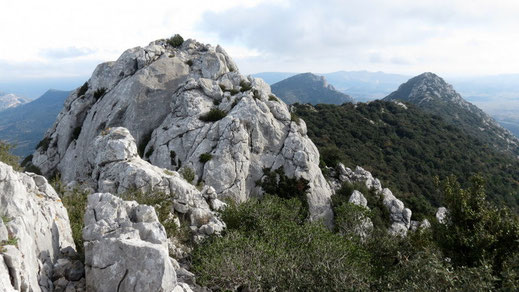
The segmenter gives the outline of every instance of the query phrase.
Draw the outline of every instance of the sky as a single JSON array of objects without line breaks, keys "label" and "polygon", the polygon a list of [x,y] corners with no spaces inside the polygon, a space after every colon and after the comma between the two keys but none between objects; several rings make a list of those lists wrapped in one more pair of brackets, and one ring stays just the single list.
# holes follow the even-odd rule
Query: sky
[{"label": "sky", "polygon": [[187,1],[166,0],[144,1],[95,0],[83,1],[57,0],[1,0],[0,5],[0,83],[41,78],[88,78],[98,63],[114,60],[126,49],[137,46],[145,46],[151,41],[180,33],[185,39],[192,38],[204,43],[220,44],[237,63],[242,73],[249,74],[268,71],[291,72],[324,72],[361,70],[378,71],[413,75],[429,71],[445,76],[456,76],[519,73],[519,1],[489,0],[351,0],[298,0],[240,0],[218,1],[211,0]]}]

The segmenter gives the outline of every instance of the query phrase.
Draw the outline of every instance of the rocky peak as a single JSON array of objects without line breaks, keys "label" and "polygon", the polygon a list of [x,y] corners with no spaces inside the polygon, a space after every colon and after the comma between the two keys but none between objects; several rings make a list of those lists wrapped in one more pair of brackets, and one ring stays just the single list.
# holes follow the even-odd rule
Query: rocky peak
[{"label": "rocky peak", "polygon": [[391,94],[384,98],[384,100],[393,101],[398,100],[414,104],[428,112],[440,116],[452,124],[459,127],[468,133],[495,147],[496,149],[517,155],[519,155],[519,140],[507,130],[503,128],[492,118],[476,106],[465,100],[454,89],[451,85],[447,83],[440,77],[432,73],[427,72],[410,79]]},{"label": "rocky peak", "polygon": [[[137,168],[148,162],[159,169],[183,173],[192,173],[191,183],[211,186],[219,196],[230,197],[240,202],[263,192],[255,183],[261,179],[265,168],[277,169],[282,167],[289,177],[302,177],[309,181],[308,199],[312,218],[324,218],[329,223],[332,217],[329,201],[331,191],[318,166],[319,160],[318,150],[308,137],[304,121],[292,121],[287,105],[272,94],[268,85],[261,80],[241,75],[233,61],[220,46],[205,45],[189,39],[179,47],[172,47],[164,40],[157,40],[144,47],[137,47],[125,51],[117,61],[99,64],[86,84],[71,93],[52,128],[48,131],[33,156],[33,162],[46,176],[59,172],[65,182],[77,181],[91,184],[96,190],[118,192],[122,185],[140,185],[141,182],[129,182],[133,177],[125,177],[116,171],[118,166],[127,169]],[[109,129],[124,127],[136,146],[139,160],[135,160],[135,151],[130,144],[125,145],[112,141],[109,147],[126,147],[125,161],[113,161],[106,157],[98,157],[103,134],[117,135]],[[157,175],[157,182],[167,183],[169,179]],[[154,180],[141,183],[152,184]],[[101,165],[97,159],[105,161]]]},{"label": "rocky peak", "polygon": [[416,76],[400,86],[397,91],[393,92],[384,99],[389,100],[400,100],[416,104],[420,104],[435,101],[453,102],[460,105],[464,105],[468,104],[453,88],[453,87],[436,74],[430,72],[426,72]]}]

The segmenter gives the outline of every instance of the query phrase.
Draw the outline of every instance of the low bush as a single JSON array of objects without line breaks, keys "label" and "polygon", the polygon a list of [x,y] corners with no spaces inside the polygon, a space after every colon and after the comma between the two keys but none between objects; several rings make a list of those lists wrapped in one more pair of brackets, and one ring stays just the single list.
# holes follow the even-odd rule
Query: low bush
[{"label": "low bush", "polygon": [[227,114],[226,112],[217,108],[212,108],[210,111],[204,114],[199,117],[200,120],[206,122],[214,122],[220,120],[226,116]]},{"label": "low bush", "polygon": [[214,237],[195,249],[192,259],[192,270],[201,284],[215,290],[243,290],[310,291],[367,290],[369,286],[368,274],[363,271],[368,270],[369,257],[361,247],[344,240],[341,236],[333,233],[319,223],[309,223],[302,214],[304,207],[297,198],[285,199],[268,195],[260,200],[251,200],[240,205],[232,204],[223,212],[222,217],[227,224],[228,232],[222,237]]},{"label": "low bush", "polygon": [[204,153],[200,155],[199,160],[201,163],[205,163],[212,159],[213,156],[209,153]]},{"label": "low bush", "polygon": [[175,48],[176,48],[180,47],[183,43],[184,41],[183,37],[178,34],[175,34],[175,35],[168,39],[167,40],[166,42],[171,46]]},{"label": "low bush", "polygon": [[46,152],[47,151],[51,141],[51,138],[49,137],[45,137],[37,144],[36,149],[41,149],[42,152]]}]

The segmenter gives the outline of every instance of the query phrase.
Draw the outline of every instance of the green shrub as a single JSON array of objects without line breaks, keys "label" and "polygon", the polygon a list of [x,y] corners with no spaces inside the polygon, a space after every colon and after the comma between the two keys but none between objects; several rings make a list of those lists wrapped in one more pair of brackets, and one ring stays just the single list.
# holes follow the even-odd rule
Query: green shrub
[{"label": "green shrub", "polygon": [[107,90],[106,88],[102,87],[103,88],[98,88],[94,93],[93,98],[94,96],[95,101],[97,101],[101,98],[106,94]]},{"label": "green shrub", "polygon": [[298,125],[300,124],[300,120],[299,116],[295,113],[292,112],[291,115],[291,121],[296,123]]},{"label": "green shrub", "polygon": [[193,169],[189,167],[184,167],[181,172],[181,174],[185,180],[192,184],[195,178],[195,173]]},{"label": "green shrub", "polygon": [[243,92],[248,91],[252,89],[252,86],[250,82],[243,80],[240,83],[240,87],[241,87],[240,91]]},{"label": "green shrub", "polygon": [[88,82],[85,82],[81,87],[78,92],[77,95],[79,97],[84,96],[87,91],[89,86]]},{"label": "green shrub", "polygon": [[200,155],[199,160],[201,163],[205,163],[212,159],[213,156],[209,153],[204,153]]},{"label": "green shrub", "polygon": [[500,274],[505,260],[512,255],[519,254],[519,220],[517,216],[505,208],[499,209],[487,202],[482,178],[478,176],[473,177],[471,186],[466,189],[462,189],[455,176],[451,176],[444,181],[443,192],[445,206],[448,210],[446,224],[434,224],[435,235],[436,239],[446,256],[450,257],[455,265],[472,267],[479,266],[489,259],[493,264],[496,274]]},{"label": "green shrub", "polygon": [[167,40],[166,42],[171,46],[175,48],[176,48],[180,47],[183,43],[184,41],[183,37],[178,34],[175,34],[175,35],[168,39]]},{"label": "green shrub", "polygon": [[277,99],[274,95],[270,94],[272,95],[269,95],[269,101],[279,102],[278,97]]},{"label": "green shrub", "polygon": [[229,91],[231,95],[232,96],[233,96],[239,93],[240,91],[236,89],[230,89]]},{"label": "green shrub", "polygon": [[49,137],[45,137],[37,144],[36,149],[41,149],[42,152],[46,152],[47,151],[51,141],[51,138]]},{"label": "green shrub", "polygon": [[325,291],[363,290],[369,289],[368,266],[369,258],[361,247],[331,232],[318,222],[309,223],[302,214],[304,207],[298,199],[286,199],[266,195],[260,200],[253,199],[240,205],[232,204],[223,212],[222,217],[227,224],[228,232],[222,237],[214,237],[197,247],[193,253],[192,270],[201,284],[215,290],[308,291],[320,290]]},{"label": "green shrub", "polygon": [[16,170],[21,171],[22,169],[19,164],[19,157],[18,157],[10,152],[14,147],[14,146],[3,141],[0,141],[0,161],[5,163],[11,166]]},{"label": "green shrub", "polygon": [[212,108],[210,111],[204,114],[199,117],[200,120],[206,122],[214,122],[220,120],[226,116],[227,114],[226,112],[217,108]]}]

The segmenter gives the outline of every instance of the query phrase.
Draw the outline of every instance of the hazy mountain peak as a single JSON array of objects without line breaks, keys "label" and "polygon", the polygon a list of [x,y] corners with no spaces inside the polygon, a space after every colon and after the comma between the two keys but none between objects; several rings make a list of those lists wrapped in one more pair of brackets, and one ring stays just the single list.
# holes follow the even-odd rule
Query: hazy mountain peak
[{"label": "hazy mountain peak", "polygon": [[442,78],[435,74],[430,72],[426,72],[412,78],[405,83],[399,86],[398,90],[392,93],[385,98],[387,100],[394,100],[396,99],[412,103],[419,104],[435,101],[446,102],[454,102],[459,105],[467,107],[468,103],[462,98],[460,94],[455,91],[453,87]]},{"label": "hazy mountain peak", "polygon": [[30,102],[31,100],[27,98],[18,96],[14,94],[7,94],[0,92],[0,111],[6,110],[6,109],[10,108],[14,108],[23,104]]},{"label": "hazy mountain peak", "polygon": [[298,74],[276,83],[272,85],[272,91],[287,103],[306,103],[317,104],[321,103],[330,104],[340,104],[348,102],[353,102],[353,99],[348,95],[338,91],[335,87],[328,83],[325,77],[308,72],[306,73]]}]

